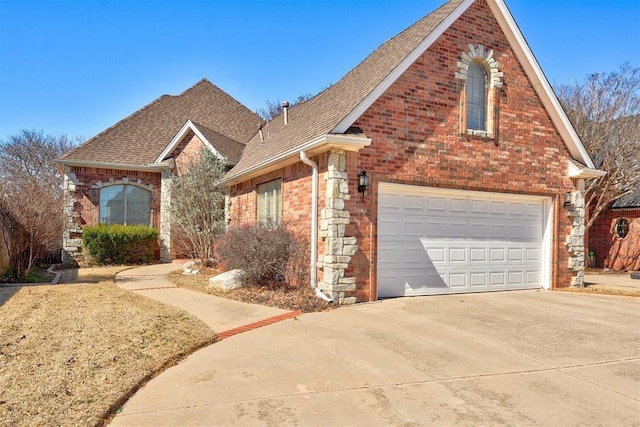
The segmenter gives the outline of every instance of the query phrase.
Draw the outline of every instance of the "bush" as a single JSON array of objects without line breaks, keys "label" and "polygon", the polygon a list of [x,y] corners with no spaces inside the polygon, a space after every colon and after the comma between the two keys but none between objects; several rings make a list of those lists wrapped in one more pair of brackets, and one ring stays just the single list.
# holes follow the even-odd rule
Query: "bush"
[{"label": "bush", "polygon": [[217,242],[216,249],[219,263],[227,269],[240,269],[246,272],[243,280],[248,284],[264,286],[278,283],[300,286],[307,285],[309,280],[309,245],[307,240],[284,225],[272,227],[244,225],[244,226],[228,230]]},{"label": "bush", "polygon": [[113,263],[118,264],[133,264],[148,263],[153,259],[158,235],[158,231],[147,226],[131,226],[115,224],[84,227],[83,232],[83,246],[90,256],[99,264]]}]

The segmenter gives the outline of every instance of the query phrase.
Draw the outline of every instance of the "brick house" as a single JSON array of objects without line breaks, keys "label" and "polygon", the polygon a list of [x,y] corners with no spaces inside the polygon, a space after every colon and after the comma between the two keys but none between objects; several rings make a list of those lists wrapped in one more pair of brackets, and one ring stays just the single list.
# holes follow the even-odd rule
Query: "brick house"
[{"label": "brick house", "polygon": [[[285,109],[282,115],[256,129],[257,119],[246,112],[246,131],[234,137],[202,121],[204,125],[244,145],[241,156],[223,180],[231,191],[226,211],[231,226],[271,221],[295,224],[311,242],[310,268],[312,285],[341,304],[398,296],[540,288],[548,289],[582,284],[584,265],[584,179],[601,176],[572,127],[503,0],[451,0],[392,39],[388,40],[335,84],[308,101]],[[96,165],[73,165],[74,153],[61,160],[66,172],[65,185],[75,197],[71,212],[96,210],[97,194],[107,180],[100,175],[86,179],[78,173],[92,174]],[[153,165],[152,175],[141,183],[152,183],[157,193],[170,152],[178,164],[179,143],[167,133],[157,144],[163,154],[142,156],[136,164]],[[83,181],[88,196],[79,197],[77,181]],[[162,215],[154,214],[152,202],[152,225],[157,226]],[[120,145],[122,153],[135,139]]]},{"label": "brick house", "polygon": [[171,223],[162,220],[167,204],[167,185],[172,176],[183,174],[186,165],[206,146],[225,159],[230,167],[236,164],[244,148],[244,144],[256,131],[256,125],[263,120],[208,81],[204,79],[177,96],[165,95],[127,117],[55,161],[64,176],[66,222],[63,237],[63,257],[70,260],[80,255],[82,226],[103,223],[148,224],[161,231],[159,258],[169,261],[175,256],[176,246],[172,244]]},{"label": "brick house", "polygon": [[230,215],[234,224],[256,221],[263,217],[310,225],[309,234],[317,245],[314,258],[317,287],[342,303],[373,300],[383,297],[530,288],[553,288],[581,284],[584,264],[584,206],[581,192],[586,178],[600,176],[568,120],[503,1],[498,0],[456,1],[447,3],[378,48],[336,84],[272,122],[250,140],[241,159],[225,178],[231,189]]},{"label": "brick house", "polygon": [[590,228],[588,235],[589,250],[595,252],[595,267],[617,270],[640,271],[640,189],[615,201],[610,208],[601,213]]}]

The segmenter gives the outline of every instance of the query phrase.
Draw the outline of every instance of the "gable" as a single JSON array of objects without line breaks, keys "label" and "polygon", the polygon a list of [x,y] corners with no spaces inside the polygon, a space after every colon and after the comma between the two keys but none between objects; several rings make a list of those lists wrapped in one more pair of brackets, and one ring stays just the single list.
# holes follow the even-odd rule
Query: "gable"
[{"label": "gable", "polygon": [[[517,57],[486,4],[478,1],[468,9],[379,96],[374,102],[353,124],[374,141],[372,146],[361,151],[362,166],[357,165],[356,169],[365,169],[380,180],[395,182],[408,182],[492,191],[548,194],[556,189],[571,186],[567,171],[567,161],[571,156],[532,83],[521,66]],[[461,99],[466,83],[455,75],[461,54],[470,50],[469,44],[491,51],[501,73],[501,87],[493,87],[496,103],[496,120],[500,123],[492,137],[466,133],[460,126],[462,114]]]},{"label": "gable", "polygon": [[256,124],[262,122],[260,118],[226,93],[204,79],[177,96],[164,95],[89,140],[75,149],[61,157],[60,162],[67,164],[114,164],[148,166],[155,162],[187,120],[191,120],[220,135],[229,140],[240,143],[248,140],[256,131]]},{"label": "gable", "polygon": [[200,143],[200,147],[197,151],[204,147],[210,150],[218,157],[224,160],[228,166],[232,166],[236,164],[240,157],[244,148],[244,144],[227,137],[201,124],[188,120],[186,122],[156,159],[155,163],[160,164],[171,158],[177,158],[184,149],[185,139],[189,140],[195,136]]},{"label": "gable", "polygon": [[461,16],[472,7],[489,8],[506,40],[567,148],[574,159],[590,168],[594,168],[593,162],[578,137],[508,10],[503,0],[452,0],[381,46],[337,83],[309,101],[290,124],[275,131],[263,145],[256,136],[249,142],[241,160],[227,175],[227,181],[241,181],[245,173],[278,161],[284,153],[293,154],[297,148],[324,134],[345,134],[360,116]]}]

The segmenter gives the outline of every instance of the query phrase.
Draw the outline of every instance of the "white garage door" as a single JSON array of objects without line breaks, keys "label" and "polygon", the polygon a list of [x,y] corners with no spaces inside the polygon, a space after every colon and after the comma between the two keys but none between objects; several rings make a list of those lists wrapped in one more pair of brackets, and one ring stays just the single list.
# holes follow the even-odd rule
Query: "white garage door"
[{"label": "white garage door", "polygon": [[381,183],[379,188],[378,235],[378,298],[387,297],[537,288],[548,287],[549,239],[548,225],[550,198],[496,193],[437,189],[425,187]]}]

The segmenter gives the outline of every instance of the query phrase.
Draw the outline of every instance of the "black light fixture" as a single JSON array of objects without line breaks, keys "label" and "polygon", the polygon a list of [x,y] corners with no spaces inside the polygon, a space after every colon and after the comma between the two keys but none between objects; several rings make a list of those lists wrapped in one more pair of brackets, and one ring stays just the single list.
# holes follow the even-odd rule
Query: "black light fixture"
[{"label": "black light fixture", "polygon": [[358,176],[359,181],[357,190],[362,194],[362,201],[364,201],[364,194],[369,184],[368,177],[366,171],[363,170]]},{"label": "black light fixture", "polygon": [[565,195],[565,199],[563,205],[565,208],[571,206],[572,204],[572,196],[571,192],[566,192]]}]

